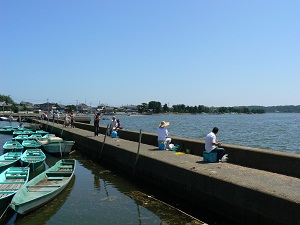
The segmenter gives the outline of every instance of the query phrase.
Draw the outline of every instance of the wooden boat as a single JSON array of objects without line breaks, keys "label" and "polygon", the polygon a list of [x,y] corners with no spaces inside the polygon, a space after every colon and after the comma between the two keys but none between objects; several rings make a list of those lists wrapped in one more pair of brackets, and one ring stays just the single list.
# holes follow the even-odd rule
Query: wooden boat
[{"label": "wooden boat", "polygon": [[13,132],[18,128],[15,128],[11,126],[5,126],[0,128],[0,133],[2,134],[6,134],[10,135],[14,133]]},{"label": "wooden boat", "polygon": [[43,136],[47,134],[49,134],[49,132],[42,130],[36,130],[36,134],[41,134]]},{"label": "wooden boat", "polygon": [[18,190],[28,182],[29,174],[30,169],[27,167],[11,167],[3,171],[0,175],[0,207],[1,209],[6,207],[10,204],[13,197]]},{"label": "wooden boat", "polygon": [[8,168],[16,165],[19,161],[22,154],[22,153],[18,151],[16,152],[8,152],[0,156],[0,172],[2,172]]},{"label": "wooden boat", "polygon": [[24,140],[28,140],[28,135],[19,135],[17,136],[12,138],[13,141],[18,141],[21,145]]},{"label": "wooden boat", "polygon": [[12,199],[10,207],[18,213],[24,215],[44,205],[55,197],[64,190],[74,175],[76,165],[76,161],[73,159],[63,159],[59,161],[52,167],[37,176],[31,180],[25,185],[19,189],[19,190]]},{"label": "wooden boat", "polygon": [[3,149],[8,152],[9,151],[18,151],[22,152],[24,148],[18,141],[8,141],[3,145]]},{"label": "wooden boat", "polygon": [[32,130],[26,129],[28,130],[16,130],[13,132],[13,136],[15,137],[19,135],[28,135],[29,136],[33,134],[34,132]]},{"label": "wooden boat", "polygon": [[42,149],[47,152],[51,154],[66,155],[70,153],[73,146],[75,142],[73,141],[66,141],[61,138],[57,137],[50,137],[46,139],[38,139],[37,141],[42,145]]},{"label": "wooden boat", "polygon": [[41,138],[42,136],[43,135],[36,133],[34,133],[27,138],[31,140],[36,140],[37,138]]},{"label": "wooden boat", "polygon": [[55,134],[51,134],[49,133],[42,136],[42,138],[44,138],[55,137]]},{"label": "wooden boat", "polygon": [[31,171],[34,171],[40,168],[43,164],[46,158],[46,156],[41,149],[27,149],[21,156],[21,161],[23,166],[29,166]]},{"label": "wooden boat", "polygon": [[33,139],[30,140],[29,138],[28,140],[24,140],[22,143],[22,147],[23,146],[25,150],[28,149],[33,149],[40,148],[41,146],[41,144],[40,143]]}]

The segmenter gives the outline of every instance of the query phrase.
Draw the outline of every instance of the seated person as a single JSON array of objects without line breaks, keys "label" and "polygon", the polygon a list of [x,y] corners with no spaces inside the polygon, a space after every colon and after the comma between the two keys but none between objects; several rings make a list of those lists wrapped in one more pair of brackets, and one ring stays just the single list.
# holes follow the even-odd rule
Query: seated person
[{"label": "seated person", "polygon": [[166,149],[170,148],[169,147],[170,142],[171,144],[171,138],[167,136],[169,135],[168,131],[166,127],[171,123],[163,121],[162,121],[159,126],[157,133],[158,133],[158,142],[160,142],[160,141],[165,143],[166,145]]},{"label": "seated person", "polygon": [[117,124],[113,127],[113,131],[118,131],[123,128],[122,127],[122,126],[119,119],[115,120],[117,121]]},{"label": "seated person", "polygon": [[225,155],[225,150],[226,149],[218,147],[222,144],[216,139],[216,135],[218,132],[218,128],[216,127],[214,127],[212,131],[206,136],[205,143],[205,151],[208,153],[212,152],[216,152],[217,154],[217,160],[219,161],[223,161],[223,162],[227,160],[227,155]]}]

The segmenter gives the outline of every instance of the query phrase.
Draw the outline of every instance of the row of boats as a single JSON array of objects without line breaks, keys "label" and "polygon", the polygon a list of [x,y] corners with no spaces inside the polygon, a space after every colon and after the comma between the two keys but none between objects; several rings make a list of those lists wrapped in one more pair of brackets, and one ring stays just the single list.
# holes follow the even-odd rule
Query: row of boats
[{"label": "row of boats", "polygon": [[[73,159],[61,159],[54,165],[30,180],[29,179],[30,172],[37,170],[42,167],[46,158],[44,150],[50,153],[58,153],[61,155],[65,155],[69,153],[75,142],[68,143],[68,151],[64,145],[64,140],[51,134],[45,133],[41,136],[36,137],[35,134],[42,134],[41,130],[32,131],[32,134],[13,134],[16,131],[29,131],[29,129],[14,129],[11,134],[14,136],[12,140],[6,142],[3,146],[3,150],[4,154],[0,156],[0,209],[11,208],[20,214],[26,214],[47,203],[61,192],[68,184],[73,177],[76,165],[76,161]],[[22,135],[22,138],[16,138],[20,135]],[[52,150],[49,150],[51,146],[52,144]]]}]

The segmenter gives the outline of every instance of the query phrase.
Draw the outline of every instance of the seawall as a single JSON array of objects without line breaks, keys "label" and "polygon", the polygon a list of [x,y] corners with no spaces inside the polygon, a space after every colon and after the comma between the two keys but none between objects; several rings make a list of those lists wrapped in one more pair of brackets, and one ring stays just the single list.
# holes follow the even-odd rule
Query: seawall
[{"label": "seawall", "polygon": [[204,145],[203,141],[172,137],[173,143],[182,145],[184,149],[191,149],[192,154],[179,154],[168,151],[160,151],[157,147],[157,135],[148,133],[142,133],[139,145],[140,132],[121,130],[119,138],[105,137],[106,127],[100,127],[101,135],[95,138],[93,134],[93,126],[89,124],[75,123],[76,128],[65,128],[60,124],[40,120],[43,129],[69,140],[75,140],[75,149],[93,159],[102,163],[107,163],[129,175],[158,189],[169,192],[192,203],[209,209],[223,215],[240,224],[262,225],[269,224],[275,225],[284,224],[300,224],[300,156],[291,154],[268,150],[231,145],[223,145],[229,155],[229,163],[204,163],[202,156]]}]

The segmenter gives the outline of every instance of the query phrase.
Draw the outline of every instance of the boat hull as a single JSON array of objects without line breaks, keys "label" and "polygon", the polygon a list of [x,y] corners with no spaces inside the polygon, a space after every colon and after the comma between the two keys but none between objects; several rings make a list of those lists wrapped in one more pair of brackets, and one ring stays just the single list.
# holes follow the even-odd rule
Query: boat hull
[{"label": "boat hull", "polygon": [[18,141],[7,141],[3,146],[4,151],[8,152],[11,151],[18,151],[22,152],[24,148]]},{"label": "boat hull", "polygon": [[11,202],[11,201],[13,197],[20,188],[27,183],[29,177],[29,173],[30,169],[26,167],[12,167],[7,169],[0,174],[0,209],[6,208]]},{"label": "boat hull", "polygon": [[11,167],[16,166],[19,161],[21,157],[22,152],[8,152],[0,156],[0,173],[7,169],[7,168]]},{"label": "boat hull", "polygon": [[25,150],[28,149],[37,149],[41,147],[41,144],[35,140],[25,140],[22,142],[22,146],[23,146]]},{"label": "boat hull", "polygon": [[64,190],[71,180],[73,178],[76,165],[76,161],[73,159],[64,159],[59,161],[52,167],[37,176],[31,180],[23,187],[19,190],[13,198],[10,207],[18,213],[23,215],[27,214],[44,205],[55,197]]},{"label": "boat hull", "polygon": [[23,166],[29,166],[31,171],[34,171],[40,169],[43,165],[46,158],[46,156],[42,151],[41,149],[27,149],[21,156],[21,162]]},{"label": "boat hull", "polygon": [[66,155],[70,153],[75,142],[73,141],[63,141],[59,142],[55,142],[51,143],[50,142],[46,144],[42,145],[43,150],[51,154]]}]

